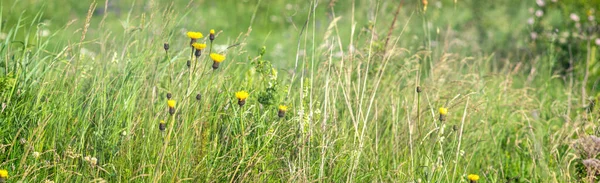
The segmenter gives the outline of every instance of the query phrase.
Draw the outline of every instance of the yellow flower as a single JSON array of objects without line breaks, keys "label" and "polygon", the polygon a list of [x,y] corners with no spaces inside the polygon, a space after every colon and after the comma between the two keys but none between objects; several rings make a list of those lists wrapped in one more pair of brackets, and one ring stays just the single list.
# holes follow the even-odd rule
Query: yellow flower
[{"label": "yellow flower", "polygon": [[440,107],[439,110],[440,115],[446,115],[448,111],[448,109],[443,107]]},{"label": "yellow flower", "polygon": [[247,99],[249,95],[249,93],[246,93],[248,92],[242,90],[242,91],[235,92],[235,95],[236,97],[239,101],[243,101]]},{"label": "yellow flower", "polygon": [[215,30],[213,29],[210,30],[210,35],[214,35],[215,34]]},{"label": "yellow flower", "polygon": [[203,38],[203,36],[201,32],[187,32],[187,36],[191,39],[198,39]]},{"label": "yellow flower", "polygon": [[226,57],[223,55],[222,55],[215,53],[211,53],[210,56],[214,62],[220,63],[220,62],[224,61]]},{"label": "yellow flower", "polygon": [[467,176],[468,180],[473,181],[478,181],[480,177],[478,175],[474,174],[470,174]]},{"label": "yellow flower", "polygon": [[193,43],[192,46],[197,50],[201,50],[205,48],[206,46],[206,44],[198,43]]},{"label": "yellow flower", "polygon": [[242,90],[242,91],[235,92],[235,95],[238,100],[238,103],[241,108],[245,103],[247,101],[244,101],[248,98],[249,94],[250,93],[246,93],[248,92]]},{"label": "yellow flower", "polygon": [[284,112],[288,110],[288,106],[283,105],[279,105],[278,108],[279,111],[284,111]]},{"label": "yellow flower", "polygon": [[174,100],[168,100],[167,103],[169,108],[174,108],[176,104],[176,101]]},{"label": "yellow flower", "polygon": [[284,105],[279,105],[278,108],[278,116],[281,118],[285,117],[285,114],[288,109],[288,107]]},{"label": "yellow flower", "polygon": [[1,170],[0,171],[0,178],[6,178],[4,179],[8,178],[8,171],[3,169]]}]

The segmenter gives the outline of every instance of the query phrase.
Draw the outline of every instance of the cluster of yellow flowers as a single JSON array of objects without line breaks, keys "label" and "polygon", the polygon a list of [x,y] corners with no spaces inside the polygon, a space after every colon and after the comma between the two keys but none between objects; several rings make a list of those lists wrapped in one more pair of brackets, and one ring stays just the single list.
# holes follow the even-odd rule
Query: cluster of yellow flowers
[{"label": "cluster of yellow flowers", "polygon": [[[191,61],[195,55],[196,60],[202,55],[202,51],[207,48],[207,44],[199,42],[199,39],[205,38],[201,32],[195,32],[191,31],[186,33],[187,36],[190,40],[190,44],[192,51],[191,58],[187,62],[188,67],[190,67],[190,81],[192,80],[191,73],[193,69],[191,67]],[[216,33],[214,29],[210,29],[209,34],[210,45],[209,56],[213,62],[212,67],[214,71],[219,68],[221,63],[226,60],[226,56],[222,54],[212,52],[212,44],[216,37]],[[245,105],[246,101],[250,95],[247,91],[242,90],[234,93],[236,98],[237,98],[239,107],[243,107]],[[171,93],[167,93],[167,105],[169,110],[169,114],[174,115],[176,111],[175,110],[176,101],[170,97],[172,97]],[[282,105],[278,105],[278,116],[282,118],[284,117],[287,110],[288,110],[288,106]],[[159,122],[159,130],[164,131],[166,127],[164,119]],[[169,43],[164,43],[164,48],[168,55]],[[201,95],[197,94],[195,99],[200,100],[201,99]]]},{"label": "cluster of yellow flowers", "polygon": [[[197,43],[197,39],[199,39],[203,38],[203,37],[202,33],[198,32],[187,32],[187,36],[191,39],[190,45],[195,49],[194,55],[198,58],[201,54],[201,52],[205,47],[206,49],[206,44],[202,43]],[[213,61],[213,63],[212,68],[216,70],[217,69],[219,68],[220,63],[226,59],[227,58],[223,55],[216,53],[210,53],[210,57]],[[211,46],[215,38],[215,33],[214,29],[210,29],[210,36],[209,38],[211,42]]]}]

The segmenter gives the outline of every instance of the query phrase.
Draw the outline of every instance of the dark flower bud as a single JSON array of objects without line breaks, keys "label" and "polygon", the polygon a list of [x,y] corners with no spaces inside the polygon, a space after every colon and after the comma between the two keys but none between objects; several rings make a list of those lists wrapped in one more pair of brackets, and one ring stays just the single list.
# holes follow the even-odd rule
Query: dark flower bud
[{"label": "dark flower bud", "polygon": [[165,120],[161,120],[159,124],[159,127],[160,131],[164,131],[166,129],[166,125],[164,121]]}]

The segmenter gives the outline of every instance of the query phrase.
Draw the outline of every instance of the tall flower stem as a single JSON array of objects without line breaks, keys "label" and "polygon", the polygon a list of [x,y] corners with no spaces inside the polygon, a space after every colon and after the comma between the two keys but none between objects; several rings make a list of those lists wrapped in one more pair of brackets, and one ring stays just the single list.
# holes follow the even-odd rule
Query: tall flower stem
[{"label": "tall flower stem", "polygon": [[[187,94],[189,97],[189,95],[191,91],[192,72],[192,64],[191,63],[189,67],[188,68],[189,74],[188,87]],[[189,61],[192,62],[192,61],[194,57],[194,50],[195,50],[193,46],[191,46],[191,53]]]},{"label": "tall flower stem", "polygon": [[[208,61],[206,63],[208,64],[200,64],[201,70],[200,69],[201,77],[205,74],[203,73],[205,68],[205,67],[209,66],[210,62],[210,57],[208,56],[206,56]],[[209,52],[205,54],[210,55],[212,53],[213,41],[210,42]]]},{"label": "tall flower stem", "polygon": [[173,131],[175,120],[175,115],[171,115],[170,123],[168,129],[169,127],[169,131],[165,139],[164,140],[162,149],[160,154],[159,159],[155,167],[153,182],[159,182],[161,175],[161,171],[162,163],[163,163],[166,152],[166,150],[170,142],[172,133]]},{"label": "tall flower stem", "polygon": [[212,87],[213,85],[213,80],[215,73],[215,71],[214,71],[210,73],[209,83],[205,88],[205,92],[204,92],[208,99],[209,98],[210,98],[209,94],[208,93],[208,89]]},{"label": "tall flower stem", "polygon": [[246,150],[245,135],[245,126],[243,118],[243,109],[240,107],[238,112],[240,120],[241,128],[241,137],[242,152],[242,156],[240,156],[240,159],[238,165],[235,170],[231,180],[230,181],[230,182],[234,182],[234,180],[238,171],[239,171],[240,166],[243,164],[245,157]]}]

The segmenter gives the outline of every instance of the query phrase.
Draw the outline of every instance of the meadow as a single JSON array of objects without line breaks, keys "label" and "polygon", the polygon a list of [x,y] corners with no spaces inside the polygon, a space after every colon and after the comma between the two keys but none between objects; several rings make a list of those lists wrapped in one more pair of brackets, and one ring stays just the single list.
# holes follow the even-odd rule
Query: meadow
[{"label": "meadow", "polygon": [[494,1],[466,0],[229,0],[220,1],[116,0],[0,0],[0,182],[415,182],[596,182],[600,169],[599,107],[600,65],[598,61],[600,2],[580,0],[516,0]]}]

